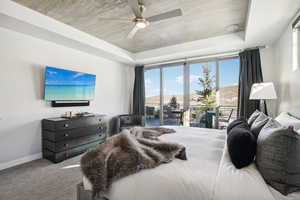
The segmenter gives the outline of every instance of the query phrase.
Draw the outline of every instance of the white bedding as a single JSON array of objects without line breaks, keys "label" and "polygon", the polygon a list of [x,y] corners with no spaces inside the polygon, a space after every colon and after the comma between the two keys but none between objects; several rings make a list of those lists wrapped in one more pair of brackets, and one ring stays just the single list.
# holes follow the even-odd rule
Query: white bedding
[{"label": "white bedding", "polygon": [[[241,170],[237,170],[231,163],[226,147],[226,135],[225,131],[218,130],[184,127],[170,127],[176,130],[175,134],[164,135],[160,137],[163,140],[176,142],[185,145],[187,153],[188,161],[184,161],[176,159],[170,163],[162,165],[154,169],[148,169],[114,182],[107,197],[111,200],[205,200],[251,200],[255,199],[266,200],[300,200],[300,193],[295,193],[285,197],[276,191],[274,191],[266,184],[257,170],[254,164]],[[84,189],[91,190],[91,185],[87,179],[83,176]]]}]

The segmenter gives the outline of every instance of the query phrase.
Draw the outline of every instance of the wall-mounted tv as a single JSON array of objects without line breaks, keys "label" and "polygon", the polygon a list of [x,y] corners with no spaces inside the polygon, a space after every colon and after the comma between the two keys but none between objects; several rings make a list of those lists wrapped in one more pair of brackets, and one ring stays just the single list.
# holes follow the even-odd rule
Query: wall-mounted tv
[{"label": "wall-mounted tv", "polygon": [[73,71],[52,67],[46,65],[45,74],[45,88],[44,99],[48,101],[78,100],[93,100],[94,98],[96,79],[96,75],[89,74]]}]

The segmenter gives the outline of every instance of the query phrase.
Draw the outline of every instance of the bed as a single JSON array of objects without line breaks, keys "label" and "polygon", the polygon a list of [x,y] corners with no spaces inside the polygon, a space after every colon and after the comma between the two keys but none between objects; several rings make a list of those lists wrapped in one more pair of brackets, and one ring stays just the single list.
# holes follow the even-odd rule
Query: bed
[{"label": "bed", "polygon": [[[255,199],[266,200],[300,200],[300,192],[294,193],[284,196],[266,184],[254,164],[240,170],[236,169],[231,162],[226,146],[226,132],[222,130],[209,129],[185,127],[173,127],[168,127],[176,130],[177,133],[160,136],[161,140],[176,142],[185,145],[188,158],[188,161],[176,159],[170,163],[161,165],[154,169],[148,169],[122,179],[114,183],[106,196],[110,200],[206,200],[251,200]],[[91,189],[92,187],[87,178],[83,177],[83,183],[78,186],[78,200],[89,200],[91,197]]]}]

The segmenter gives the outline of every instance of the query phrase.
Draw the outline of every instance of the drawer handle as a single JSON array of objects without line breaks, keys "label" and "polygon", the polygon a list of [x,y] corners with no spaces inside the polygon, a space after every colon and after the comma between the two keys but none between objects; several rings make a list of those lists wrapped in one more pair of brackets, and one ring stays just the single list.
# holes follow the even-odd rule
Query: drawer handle
[{"label": "drawer handle", "polygon": [[70,135],[67,133],[63,135],[66,137],[68,137]]},{"label": "drawer handle", "polygon": [[67,128],[70,126],[68,124],[64,124],[64,127]]}]

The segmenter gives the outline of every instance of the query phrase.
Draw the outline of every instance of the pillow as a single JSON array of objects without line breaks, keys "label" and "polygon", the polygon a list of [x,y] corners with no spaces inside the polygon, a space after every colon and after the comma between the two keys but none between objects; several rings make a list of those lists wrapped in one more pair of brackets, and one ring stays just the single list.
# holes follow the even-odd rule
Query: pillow
[{"label": "pillow", "polygon": [[300,108],[299,107],[295,108],[289,109],[288,114],[289,114],[295,118],[299,119],[300,121]]},{"label": "pillow", "polygon": [[283,126],[290,127],[288,126],[293,126],[295,129],[296,130],[300,129],[300,120],[292,116],[286,112],[284,112],[282,113],[274,119],[277,121]]},{"label": "pillow", "polygon": [[258,169],[267,183],[284,195],[286,195],[295,191],[300,190],[300,135],[291,128],[284,127],[274,120],[272,118],[264,127],[258,137],[257,143],[257,147],[256,162]]},{"label": "pillow", "polygon": [[250,129],[254,136],[257,138],[261,130],[264,126],[270,119],[268,116],[261,112],[260,114],[252,124]]},{"label": "pillow", "polygon": [[236,127],[242,128],[246,128],[246,129],[250,130],[250,128],[246,120],[244,119],[238,119],[233,121],[228,125],[227,130],[227,134],[229,134],[232,129]]},{"label": "pillow", "polygon": [[252,123],[257,119],[257,118],[261,113],[259,110],[257,110],[253,113],[252,114],[248,120],[248,123],[251,128]]},{"label": "pillow", "polygon": [[230,157],[232,162],[237,169],[240,169],[249,165],[253,162],[255,156],[256,150],[256,139],[250,131],[251,130],[236,127],[232,129],[227,137],[227,146]]}]

